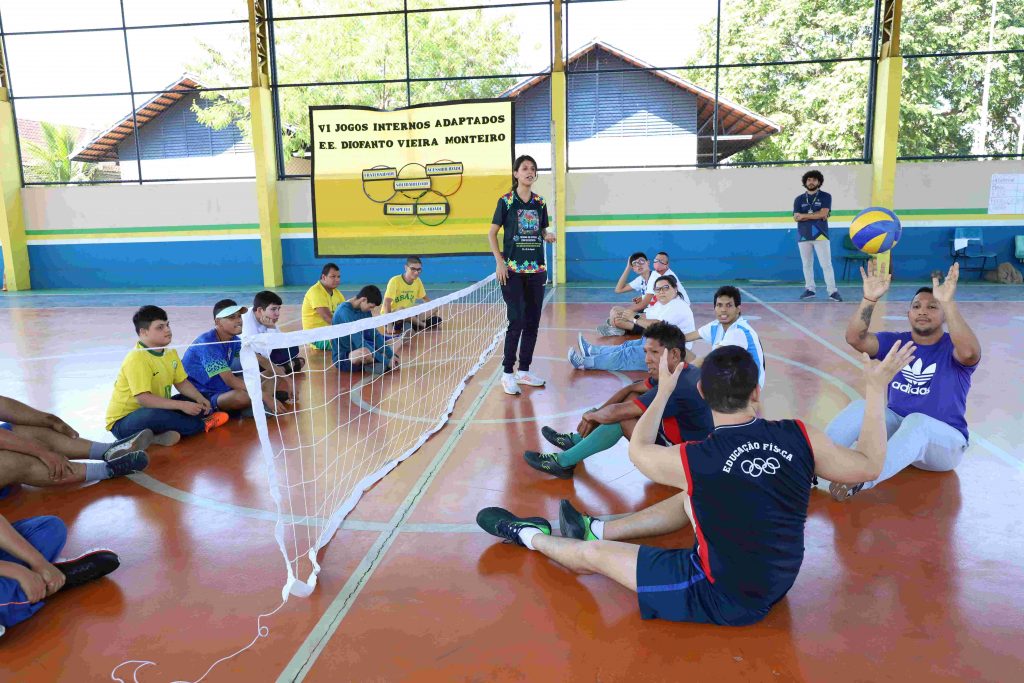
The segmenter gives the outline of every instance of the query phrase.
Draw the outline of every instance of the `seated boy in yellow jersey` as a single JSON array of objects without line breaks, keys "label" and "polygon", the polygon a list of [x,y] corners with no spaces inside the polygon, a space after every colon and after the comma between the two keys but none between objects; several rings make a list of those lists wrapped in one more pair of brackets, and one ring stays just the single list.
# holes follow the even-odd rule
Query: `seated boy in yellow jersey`
[{"label": "seated boy in yellow jersey", "polygon": [[[122,363],[106,413],[106,428],[119,438],[144,430],[150,430],[156,435],[153,442],[163,445],[173,445],[183,436],[196,434],[224,424],[229,417],[226,413],[213,411],[210,403],[189,381],[177,351],[166,347],[171,343],[172,335],[166,312],[157,306],[149,305],[139,308],[132,318],[139,340],[134,350],[130,352]],[[172,398],[171,386],[181,392]]]},{"label": "seated boy in yellow jersey", "polygon": [[[421,259],[415,256],[411,256],[406,259],[404,274],[392,277],[389,281],[385,291],[381,314],[385,315],[392,312],[412,307],[419,300],[426,302],[431,301],[420,278],[423,268]],[[439,317],[423,314],[397,322],[393,328],[392,333],[400,332],[408,323],[413,329],[419,330],[428,327],[432,327],[442,322]]]},{"label": "seated boy in yellow jersey", "polygon": [[[330,326],[334,312],[340,304],[344,303],[346,299],[337,289],[340,282],[340,268],[334,263],[327,263],[322,270],[320,280],[309,289],[304,296],[302,304],[302,329],[307,330]],[[330,341],[310,343],[311,348],[330,352]]]}]

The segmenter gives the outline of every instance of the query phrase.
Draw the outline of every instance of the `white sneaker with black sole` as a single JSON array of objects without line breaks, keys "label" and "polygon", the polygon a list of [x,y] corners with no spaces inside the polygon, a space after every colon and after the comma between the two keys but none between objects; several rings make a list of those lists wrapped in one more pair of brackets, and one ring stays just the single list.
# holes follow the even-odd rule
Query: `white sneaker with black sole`
[{"label": "white sneaker with black sole", "polygon": [[505,393],[509,395],[518,395],[522,393],[517,383],[515,374],[511,373],[503,373],[502,375],[501,382],[502,388]]}]

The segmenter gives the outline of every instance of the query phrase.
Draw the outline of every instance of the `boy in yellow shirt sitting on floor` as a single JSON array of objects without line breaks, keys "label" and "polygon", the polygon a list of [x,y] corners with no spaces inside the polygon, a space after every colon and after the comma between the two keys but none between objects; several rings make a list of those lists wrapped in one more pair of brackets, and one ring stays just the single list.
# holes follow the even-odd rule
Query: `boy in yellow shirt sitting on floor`
[{"label": "boy in yellow shirt sitting on floor", "polygon": [[[310,287],[304,296],[301,307],[302,315],[302,329],[306,330],[319,328],[331,325],[334,312],[338,306],[346,301],[345,297],[337,289],[340,283],[340,268],[334,263],[327,263],[322,269],[319,281]],[[330,352],[330,341],[323,341],[310,344],[311,348]]]},{"label": "boy in yellow shirt sitting on floor", "polygon": [[[132,318],[140,341],[122,363],[106,413],[106,428],[119,438],[148,429],[156,435],[152,442],[167,446],[175,444],[182,437],[204,432],[224,424],[229,417],[226,413],[213,411],[210,403],[189,381],[177,351],[166,347],[171,343],[172,335],[166,312],[157,306],[147,305],[138,309]],[[170,392],[173,385],[180,393],[172,397]]]},{"label": "boy in yellow shirt sitting on floor", "polygon": [[[415,256],[411,256],[406,259],[404,274],[391,277],[386,287],[381,314],[385,315],[392,312],[412,307],[419,300],[426,302],[431,301],[420,278],[423,268],[421,259]],[[412,328],[416,330],[435,326],[442,321],[439,317],[422,314],[396,323],[391,334],[400,332],[406,323],[411,324]]]}]

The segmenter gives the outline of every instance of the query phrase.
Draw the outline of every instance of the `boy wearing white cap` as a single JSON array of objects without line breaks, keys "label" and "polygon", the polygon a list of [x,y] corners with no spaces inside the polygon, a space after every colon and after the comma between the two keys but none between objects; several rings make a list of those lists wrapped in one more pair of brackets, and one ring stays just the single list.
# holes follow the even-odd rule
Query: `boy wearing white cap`
[{"label": "boy wearing white cap", "polygon": [[[242,315],[249,310],[228,298],[216,303],[213,310],[214,327],[196,338],[185,351],[182,362],[189,380],[210,403],[213,410],[230,411],[242,411],[252,407],[243,379],[232,373],[232,361],[239,355],[241,344],[238,334],[242,332]],[[269,413],[285,412],[285,406],[274,396],[274,383],[263,380],[262,385],[263,402]]]}]

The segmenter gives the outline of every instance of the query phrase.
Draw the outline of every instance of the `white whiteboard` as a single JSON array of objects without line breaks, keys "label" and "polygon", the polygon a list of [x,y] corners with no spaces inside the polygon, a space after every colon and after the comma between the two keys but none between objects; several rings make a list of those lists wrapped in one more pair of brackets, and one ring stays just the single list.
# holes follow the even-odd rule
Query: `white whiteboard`
[{"label": "white whiteboard", "polygon": [[993,174],[991,177],[988,214],[1024,214],[1024,174]]}]

